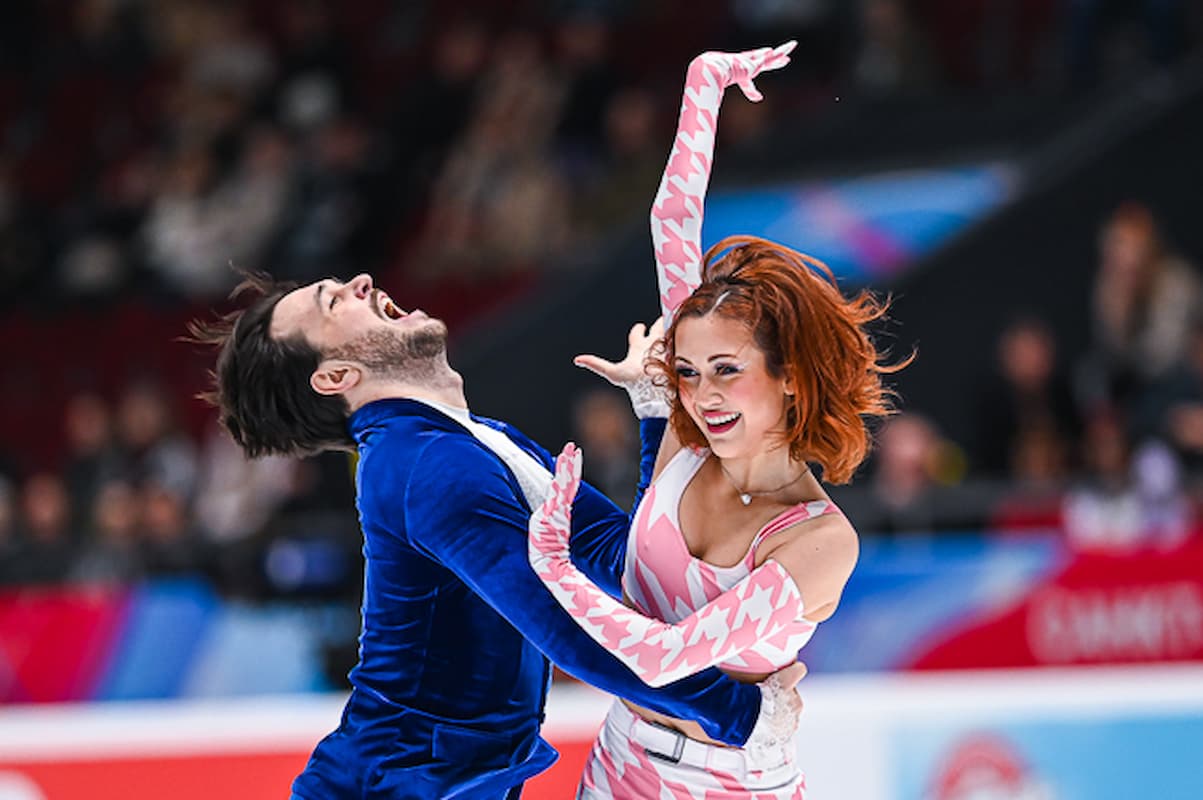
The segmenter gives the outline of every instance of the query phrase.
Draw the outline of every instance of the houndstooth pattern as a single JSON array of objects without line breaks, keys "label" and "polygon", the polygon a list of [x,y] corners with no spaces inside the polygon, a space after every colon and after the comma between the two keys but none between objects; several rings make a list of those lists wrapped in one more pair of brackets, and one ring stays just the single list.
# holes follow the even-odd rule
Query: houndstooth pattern
[{"label": "houndstooth pattern", "polygon": [[759,101],[762,97],[752,80],[763,71],[778,69],[786,65],[795,43],[789,42],[776,48],[763,48],[737,53],[707,52],[695,58],[689,65],[678,127],[668,162],[652,207],[650,219],[662,312],[667,326],[676,309],[701,282],[701,230],[704,200],[712,165],[718,114],[725,88],[737,84],[750,101]]}]

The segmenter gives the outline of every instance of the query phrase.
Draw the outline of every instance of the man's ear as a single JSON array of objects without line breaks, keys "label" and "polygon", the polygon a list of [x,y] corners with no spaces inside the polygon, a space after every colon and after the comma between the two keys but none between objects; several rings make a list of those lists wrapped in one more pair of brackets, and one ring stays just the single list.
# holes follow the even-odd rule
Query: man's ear
[{"label": "man's ear", "polygon": [[362,377],[361,368],[353,362],[335,359],[330,359],[321,362],[310,378],[310,384],[314,391],[322,395],[337,395],[344,394],[359,383]]}]

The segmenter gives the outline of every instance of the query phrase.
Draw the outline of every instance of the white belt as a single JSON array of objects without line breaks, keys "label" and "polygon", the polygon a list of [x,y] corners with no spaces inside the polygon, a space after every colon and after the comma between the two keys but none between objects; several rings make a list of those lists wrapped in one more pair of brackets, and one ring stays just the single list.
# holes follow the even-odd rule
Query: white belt
[{"label": "white belt", "polygon": [[739,749],[704,743],[691,738],[676,730],[663,725],[645,720],[626,709],[632,718],[629,734],[631,740],[643,747],[649,757],[671,764],[681,764],[707,769],[716,769],[724,771],[743,771],[749,767],[745,752]]}]

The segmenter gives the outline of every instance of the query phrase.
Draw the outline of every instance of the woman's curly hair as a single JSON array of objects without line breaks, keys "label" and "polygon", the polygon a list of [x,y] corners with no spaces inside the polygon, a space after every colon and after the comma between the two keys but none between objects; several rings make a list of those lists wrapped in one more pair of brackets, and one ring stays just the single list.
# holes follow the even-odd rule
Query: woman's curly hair
[{"label": "woman's curly hair", "polygon": [[829,268],[818,260],[762,238],[736,235],[720,241],[706,253],[702,284],[679,307],[659,349],[663,357],[650,359],[650,367],[661,372],[674,397],[670,422],[682,444],[705,447],[706,439],[679,401],[679,378],[674,367],[676,334],[681,321],[714,313],[747,325],[773,377],[792,376],[797,392],[787,399],[785,438],[792,458],[820,464],[827,482],[847,483],[871,447],[867,420],[892,414],[892,394],[882,383],[882,376],[900,370],[913,360],[913,353],[898,364],[885,364],[865,326],[884,317],[888,305],[866,290],[849,299],[842,295]]}]

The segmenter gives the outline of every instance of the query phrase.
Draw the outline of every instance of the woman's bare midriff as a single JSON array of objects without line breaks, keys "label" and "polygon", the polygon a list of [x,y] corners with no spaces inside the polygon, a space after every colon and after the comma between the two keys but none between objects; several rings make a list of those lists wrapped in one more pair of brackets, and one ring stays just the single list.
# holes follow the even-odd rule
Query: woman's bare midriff
[{"label": "woman's bare midriff", "polygon": [[[630,709],[644,719],[679,731],[688,737],[705,743],[723,746],[727,746],[708,737],[697,722],[690,720],[680,720],[643,707],[625,700],[622,700]],[[743,683],[759,683],[766,679],[771,673],[751,673],[723,670],[730,678]]]}]

